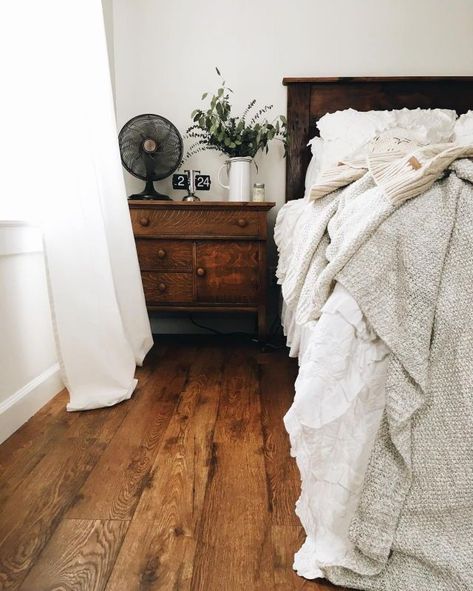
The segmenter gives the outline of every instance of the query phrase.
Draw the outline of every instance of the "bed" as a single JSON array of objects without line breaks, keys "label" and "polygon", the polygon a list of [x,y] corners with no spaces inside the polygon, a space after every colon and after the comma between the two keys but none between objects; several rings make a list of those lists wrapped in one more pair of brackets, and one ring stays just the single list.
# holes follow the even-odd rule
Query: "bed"
[{"label": "bed", "polygon": [[[296,511],[308,536],[295,558],[294,568],[305,578],[327,577],[335,583],[361,589],[392,591],[465,591],[473,588],[473,553],[465,541],[473,537],[472,395],[473,357],[467,352],[473,344],[473,317],[461,303],[472,296],[473,266],[469,254],[473,247],[465,236],[472,220],[468,218],[473,167],[468,151],[423,195],[394,207],[386,202],[383,212],[376,212],[379,195],[364,177],[339,193],[331,193],[316,201],[308,201],[304,185],[311,154],[307,142],[317,134],[317,123],[325,114],[350,108],[360,111],[403,109],[447,109],[464,115],[473,105],[473,77],[408,78],[284,78],[288,91],[288,152],[286,168],[286,206],[279,214],[274,236],[280,253],[278,273],[284,297],[282,319],[291,355],[300,357],[295,402],[284,418],[303,483]],[[297,292],[298,308],[295,312],[294,284],[287,288],[297,252],[309,254],[305,265],[299,265],[303,282]],[[336,237],[356,226],[362,239],[349,252]],[[300,314],[303,290],[316,313]],[[306,246],[320,230],[311,251]],[[297,244],[284,252],[284,245],[292,240]],[[461,442],[456,434],[459,428],[464,435]],[[372,220],[366,225],[360,214]],[[443,429],[437,438],[434,430]]]},{"label": "bed", "polygon": [[473,76],[471,77],[354,77],[324,78],[284,78],[283,83],[287,88],[288,152],[286,163],[286,201],[299,198],[304,194],[304,178],[310,158],[310,151],[307,146],[310,139],[317,134],[317,121],[327,113],[350,108],[362,111],[375,110],[387,110],[405,108],[444,108],[456,110],[458,114],[465,113],[473,107]]}]

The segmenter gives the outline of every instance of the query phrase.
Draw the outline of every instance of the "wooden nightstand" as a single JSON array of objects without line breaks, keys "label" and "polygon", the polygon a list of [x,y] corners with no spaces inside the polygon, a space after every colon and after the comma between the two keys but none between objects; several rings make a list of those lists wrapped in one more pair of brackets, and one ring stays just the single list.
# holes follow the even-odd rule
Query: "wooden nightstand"
[{"label": "wooden nightstand", "polygon": [[258,317],[258,337],[263,340],[266,336],[266,303],[267,271],[266,264],[267,212],[276,204],[267,202],[261,203],[241,202],[130,201],[129,205],[140,265],[147,306],[150,310],[194,312],[198,311],[243,312],[256,313]]}]

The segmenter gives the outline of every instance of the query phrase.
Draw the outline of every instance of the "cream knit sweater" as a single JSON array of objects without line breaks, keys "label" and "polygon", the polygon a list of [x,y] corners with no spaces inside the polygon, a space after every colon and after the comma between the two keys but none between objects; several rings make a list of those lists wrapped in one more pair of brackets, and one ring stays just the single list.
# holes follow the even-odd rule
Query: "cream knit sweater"
[{"label": "cream knit sweater", "polygon": [[473,146],[461,146],[451,143],[420,147],[407,154],[399,151],[382,152],[369,154],[366,158],[352,161],[344,161],[337,166],[323,171],[310,191],[310,199],[316,200],[359,179],[369,170],[376,185],[381,187],[392,203],[399,204],[424,192],[439,178],[452,162],[458,159],[473,157]]}]

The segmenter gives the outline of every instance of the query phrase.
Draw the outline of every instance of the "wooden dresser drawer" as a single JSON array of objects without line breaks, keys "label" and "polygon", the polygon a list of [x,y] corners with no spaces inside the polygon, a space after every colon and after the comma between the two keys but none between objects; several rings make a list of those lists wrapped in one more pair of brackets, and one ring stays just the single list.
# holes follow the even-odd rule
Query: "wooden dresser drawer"
[{"label": "wooden dresser drawer", "polygon": [[[157,210],[136,207],[131,210],[131,217],[135,236],[182,236],[185,228],[185,234],[190,237],[216,236],[221,237],[266,237],[266,219],[255,211],[229,210],[225,209],[219,210],[202,208]],[[260,223],[261,219],[265,224]]]},{"label": "wooden dresser drawer", "polygon": [[148,305],[167,303],[188,303],[193,301],[193,277],[192,273],[142,271],[142,277],[145,296]]},{"label": "wooden dresser drawer", "polygon": [[191,241],[166,240],[137,238],[136,243],[140,267],[143,271],[152,270],[160,270],[191,271],[193,263],[193,246]]}]

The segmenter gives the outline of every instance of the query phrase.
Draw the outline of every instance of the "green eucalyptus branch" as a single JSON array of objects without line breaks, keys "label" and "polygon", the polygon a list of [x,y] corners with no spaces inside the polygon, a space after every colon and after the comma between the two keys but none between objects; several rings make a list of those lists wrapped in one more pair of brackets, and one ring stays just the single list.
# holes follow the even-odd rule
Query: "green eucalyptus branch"
[{"label": "green eucalyptus branch", "polygon": [[[260,151],[268,152],[270,142],[275,139],[282,141],[286,150],[286,118],[280,115],[271,121],[261,118],[272,109],[273,105],[265,105],[255,111],[256,105],[255,98],[249,102],[241,116],[233,116],[230,101],[230,93],[234,91],[228,87],[219,70],[216,68],[217,73],[221,80],[221,84],[214,94],[206,92],[202,96],[202,100],[210,99],[207,109],[196,109],[191,113],[192,123],[186,131],[185,138],[194,140],[186,154],[186,159],[195,154],[207,149],[216,150],[230,157],[245,156],[253,157]],[[247,122],[248,116],[252,116],[251,121]]]}]

